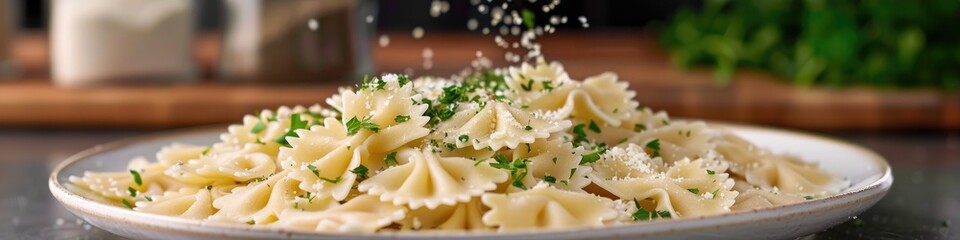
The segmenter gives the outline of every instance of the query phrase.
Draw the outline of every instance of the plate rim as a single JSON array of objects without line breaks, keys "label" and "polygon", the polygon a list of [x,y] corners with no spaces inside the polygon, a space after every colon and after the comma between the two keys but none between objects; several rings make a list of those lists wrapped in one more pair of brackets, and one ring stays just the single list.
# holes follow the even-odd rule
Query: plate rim
[{"label": "plate rim", "polygon": [[[243,233],[251,237],[269,236],[277,237],[273,234],[282,234],[288,238],[299,236],[343,238],[355,237],[372,238],[466,237],[471,238],[509,237],[513,238],[546,237],[550,235],[572,235],[592,236],[606,232],[614,234],[634,234],[648,237],[661,235],[680,230],[687,231],[714,228],[723,225],[735,225],[766,220],[768,218],[750,218],[749,215],[777,212],[787,210],[795,210],[795,214],[831,208],[843,207],[826,203],[855,195],[868,194],[859,199],[867,199],[879,194],[881,198],[887,193],[893,182],[892,168],[883,156],[863,146],[820,133],[761,125],[712,120],[674,119],[677,121],[703,121],[709,126],[719,127],[723,129],[742,129],[767,132],[776,132],[824,141],[843,146],[863,154],[883,170],[882,176],[867,184],[838,194],[797,203],[760,209],[754,209],[702,216],[658,221],[639,224],[623,224],[567,229],[538,230],[499,232],[494,230],[471,232],[451,231],[397,232],[355,233],[332,233],[264,226],[255,226],[214,222],[132,211],[128,209],[98,202],[82,196],[66,188],[58,179],[61,171],[71,165],[95,155],[148,141],[154,141],[186,135],[221,133],[227,125],[210,125],[163,131],[125,138],[91,147],[70,156],[56,166],[49,176],[48,183],[49,189],[57,201],[72,212],[78,211],[127,224],[134,224],[155,229],[176,231],[189,234],[204,234],[228,232]],[[638,228],[633,231],[626,231],[639,226],[656,229],[660,226],[664,231],[644,232]],[[801,210],[818,204],[826,205],[810,210]],[[678,228],[669,226],[681,224],[693,225]],[[718,224],[709,224],[706,220],[720,221]]]}]

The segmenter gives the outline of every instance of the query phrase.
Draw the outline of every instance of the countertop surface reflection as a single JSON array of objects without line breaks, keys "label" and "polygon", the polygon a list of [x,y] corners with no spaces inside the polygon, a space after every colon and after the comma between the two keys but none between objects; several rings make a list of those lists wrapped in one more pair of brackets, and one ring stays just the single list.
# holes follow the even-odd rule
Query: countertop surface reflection
[{"label": "countertop surface reflection", "polygon": [[[865,213],[838,226],[805,238],[810,239],[960,239],[960,133],[826,133],[865,146],[878,152],[889,160],[893,167],[895,180],[890,193],[875,206]],[[69,212],[53,199],[47,187],[47,178],[53,167],[70,155],[92,146],[124,138],[149,133],[129,131],[26,131],[0,130],[0,239],[117,239],[121,238],[90,225]]]}]

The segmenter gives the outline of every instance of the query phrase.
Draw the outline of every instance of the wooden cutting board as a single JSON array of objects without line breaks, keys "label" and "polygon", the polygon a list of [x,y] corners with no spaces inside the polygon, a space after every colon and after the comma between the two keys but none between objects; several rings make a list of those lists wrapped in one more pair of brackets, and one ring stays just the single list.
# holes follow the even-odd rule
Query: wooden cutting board
[{"label": "wooden cutting board", "polygon": [[[607,71],[615,72],[637,92],[637,99],[644,105],[668,111],[673,117],[696,118],[755,123],[813,130],[867,130],[897,129],[960,130],[960,95],[944,93],[929,89],[903,90],[879,90],[863,87],[835,89],[817,87],[797,88],[759,71],[740,70],[730,86],[715,85],[709,68],[683,72],[673,68],[652,37],[641,32],[577,32],[542,37],[543,50],[549,59],[561,61],[573,78],[580,79]],[[197,41],[196,54],[205,72],[203,80],[196,84],[163,86],[125,86],[72,89],[56,88],[49,82],[47,37],[41,33],[18,36],[13,53],[24,71],[21,76],[0,81],[0,128],[167,128],[238,121],[242,115],[261,109],[285,105],[322,103],[342,82],[273,86],[226,84],[215,80],[213,74],[219,47],[218,38],[208,34]],[[459,71],[475,59],[478,50],[502,67],[504,49],[497,48],[490,37],[472,33],[431,33],[422,39],[414,39],[406,33],[388,33],[391,37],[391,44],[384,48],[373,43],[374,61],[380,71],[389,72],[413,71],[414,75],[448,75]],[[433,51],[433,68],[424,70],[422,53],[426,47]]]}]

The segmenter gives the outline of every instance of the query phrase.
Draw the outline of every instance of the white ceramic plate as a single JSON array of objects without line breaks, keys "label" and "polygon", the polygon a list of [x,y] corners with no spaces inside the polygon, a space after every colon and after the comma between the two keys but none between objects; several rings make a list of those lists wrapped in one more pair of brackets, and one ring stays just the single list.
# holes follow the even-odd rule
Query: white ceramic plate
[{"label": "white ceramic plate", "polygon": [[709,239],[778,239],[793,238],[812,234],[843,222],[850,217],[861,213],[881,199],[889,189],[893,181],[890,168],[882,157],[865,148],[827,137],[797,132],[760,127],[729,124],[709,123],[714,126],[727,128],[746,139],[775,152],[795,154],[808,161],[817,161],[827,172],[848,178],[853,183],[851,187],[836,195],[801,203],[757,210],[734,212],[711,216],[657,221],[647,223],[580,229],[501,233],[466,233],[412,232],[359,235],[328,234],[303,231],[284,230],[265,226],[253,226],[205,222],[131,211],[125,208],[100,203],[84,197],[65,185],[70,175],[81,175],[86,171],[122,171],[130,159],[137,156],[153,156],[163,146],[175,142],[198,144],[210,144],[216,141],[218,134],[224,127],[192,129],[154,135],[111,143],[95,147],[72,156],[57,167],[50,176],[49,186],[53,194],[65,207],[91,224],[121,236],[139,239],[305,239],[329,238],[346,239],[442,238],[461,239],[587,239],[610,238]]}]

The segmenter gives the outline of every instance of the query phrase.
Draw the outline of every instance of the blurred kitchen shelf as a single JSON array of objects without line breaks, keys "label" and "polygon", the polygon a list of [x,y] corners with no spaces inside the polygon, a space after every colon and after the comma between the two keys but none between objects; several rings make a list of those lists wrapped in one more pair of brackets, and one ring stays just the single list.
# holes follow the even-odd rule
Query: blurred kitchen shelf
[{"label": "blurred kitchen shelf", "polygon": [[[670,112],[671,116],[746,122],[818,130],[925,129],[960,130],[960,95],[943,93],[933,90],[879,90],[864,88],[835,89],[819,88],[796,88],[769,75],[753,71],[740,71],[730,86],[715,86],[710,70],[703,69],[683,72],[671,67],[666,54],[659,50],[652,36],[637,32],[595,32],[588,34],[569,33],[542,37],[543,50],[551,60],[561,61],[573,78],[579,79],[606,71],[617,72],[621,79],[629,81],[641,104]],[[80,128],[163,128],[237,121],[244,114],[284,105],[320,103],[336,90],[337,82],[312,85],[251,85],[221,83],[211,79],[218,52],[218,39],[213,36],[206,36],[197,41],[196,55],[205,71],[201,83],[188,85],[152,86],[118,86],[95,88],[65,89],[54,87],[49,81],[47,39],[43,34],[26,34],[17,39],[14,53],[22,67],[24,78],[0,80],[0,127]],[[491,37],[473,33],[429,33],[422,39],[414,39],[405,32],[390,33],[390,45],[386,47],[373,46],[375,63],[382,72],[414,71],[414,75],[448,75],[468,66],[479,50],[498,65],[503,66],[503,50],[495,46]],[[434,62],[431,70],[425,70],[422,53],[426,47],[432,49]]]}]

